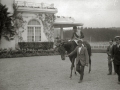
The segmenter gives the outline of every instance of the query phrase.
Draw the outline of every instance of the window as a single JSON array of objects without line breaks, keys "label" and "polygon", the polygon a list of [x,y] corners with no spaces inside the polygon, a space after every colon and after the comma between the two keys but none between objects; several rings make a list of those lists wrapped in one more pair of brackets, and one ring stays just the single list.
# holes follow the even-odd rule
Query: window
[{"label": "window", "polygon": [[27,41],[30,42],[37,42],[41,41],[41,28],[40,23],[36,20],[32,20],[30,21],[29,21],[28,26],[27,30],[28,28]]}]

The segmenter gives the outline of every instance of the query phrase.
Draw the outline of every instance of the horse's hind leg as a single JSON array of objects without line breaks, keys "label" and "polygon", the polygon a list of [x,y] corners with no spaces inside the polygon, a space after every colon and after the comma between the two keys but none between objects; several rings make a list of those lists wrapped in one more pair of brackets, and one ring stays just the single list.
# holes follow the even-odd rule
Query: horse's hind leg
[{"label": "horse's hind leg", "polygon": [[75,75],[77,75],[75,65],[74,67],[74,71]]},{"label": "horse's hind leg", "polygon": [[71,63],[71,69],[70,78],[72,78],[72,74],[73,66]]},{"label": "horse's hind leg", "polygon": [[89,60],[89,74],[91,70],[91,57]]}]

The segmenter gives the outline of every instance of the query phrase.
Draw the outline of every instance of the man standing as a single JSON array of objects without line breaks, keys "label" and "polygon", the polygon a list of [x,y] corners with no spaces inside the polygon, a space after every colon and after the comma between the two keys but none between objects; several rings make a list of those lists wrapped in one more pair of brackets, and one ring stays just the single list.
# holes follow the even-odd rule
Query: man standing
[{"label": "man standing", "polygon": [[118,78],[118,84],[120,84],[120,37],[115,37],[116,45],[113,45],[112,52],[112,57],[115,69],[116,74],[117,72]]},{"label": "man standing", "polygon": [[77,53],[76,64],[76,71],[80,74],[80,78],[78,83],[81,83],[83,79],[84,73],[84,67],[87,66],[88,66],[89,59],[88,52],[86,47],[82,46],[82,40],[79,40],[77,41],[78,45],[75,49],[75,50],[71,52],[68,56],[70,56],[76,53]]},{"label": "man standing", "polygon": [[112,52],[113,40],[110,40],[109,43],[109,45],[107,49],[108,61],[108,75],[111,75],[112,73],[112,59],[111,54]]}]

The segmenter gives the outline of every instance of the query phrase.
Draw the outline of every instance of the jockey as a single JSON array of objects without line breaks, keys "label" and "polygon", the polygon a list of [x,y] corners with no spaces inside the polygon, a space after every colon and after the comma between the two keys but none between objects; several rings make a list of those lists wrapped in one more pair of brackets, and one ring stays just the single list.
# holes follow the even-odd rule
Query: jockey
[{"label": "jockey", "polygon": [[72,41],[73,39],[76,43],[76,45],[78,40],[82,40],[83,42],[84,35],[80,29],[78,29],[75,25],[73,28],[73,33],[71,39]]}]

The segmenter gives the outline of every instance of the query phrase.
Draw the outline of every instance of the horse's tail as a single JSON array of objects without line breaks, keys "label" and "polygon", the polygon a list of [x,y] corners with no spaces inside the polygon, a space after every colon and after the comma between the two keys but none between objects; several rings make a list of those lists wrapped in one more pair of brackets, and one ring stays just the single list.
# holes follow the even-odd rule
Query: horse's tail
[{"label": "horse's tail", "polygon": [[92,55],[91,46],[87,41],[83,41],[83,43],[86,47],[88,51],[89,56],[91,56]]}]

